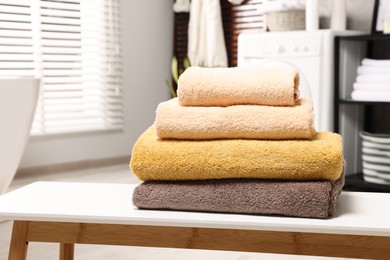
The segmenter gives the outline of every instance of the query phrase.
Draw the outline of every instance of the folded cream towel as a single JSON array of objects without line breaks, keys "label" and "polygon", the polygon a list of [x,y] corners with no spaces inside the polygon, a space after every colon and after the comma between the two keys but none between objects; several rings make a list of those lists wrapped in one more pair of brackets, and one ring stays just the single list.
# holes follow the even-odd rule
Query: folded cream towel
[{"label": "folded cream towel", "polygon": [[361,65],[363,66],[359,66],[357,70],[358,75],[379,75],[386,74],[386,75],[390,74],[390,65],[388,66],[369,66]]},{"label": "folded cream towel", "polygon": [[362,65],[371,66],[378,66],[383,67],[390,66],[390,60],[388,59],[384,59],[380,60],[378,59],[374,59],[364,58],[362,61]]},{"label": "folded cream towel", "polygon": [[375,91],[357,90],[353,90],[351,94],[351,98],[354,100],[361,101],[376,101],[389,102],[390,100],[390,91]]},{"label": "folded cream towel", "polygon": [[336,210],[336,203],[344,183],[344,174],[336,181],[287,181],[275,180],[241,179],[208,180],[198,181],[148,181],[137,186],[133,194],[133,204],[139,208],[150,209],[162,209],[230,213],[236,213],[270,215],[278,215],[313,218],[327,218],[333,216]]},{"label": "folded cream towel", "polygon": [[305,180],[313,180],[324,179],[335,180],[340,177],[343,168],[342,147],[342,139],[340,135],[326,132],[317,133],[311,140],[264,140],[240,139],[192,140],[158,139],[154,125],[139,137],[133,148],[130,166],[133,172],[140,180],[190,180],[232,178],[253,178],[276,179]]},{"label": "folded cream towel", "polygon": [[390,83],[359,83],[355,82],[353,85],[353,89],[355,90],[370,91],[390,91]]},{"label": "folded cream towel", "polygon": [[178,83],[178,96],[180,104],[184,106],[224,106],[246,104],[271,105],[280,106],[293,106],[299,97],[298,87],[299,83],[299,75],[297,71],[293,69],[285,67],[241,68],[212,68],[190,67],[180,76]]},{"label": "folded cream towel", "polygon": [[376,75],[372,74],[374,75],[358,75],[356,78],[356,82],[361,83],[379,83],[390,84],[390,75],[383,74],[379,75]]},{"label": "folded cream towel", "polygon": [[176,98],[166,102],[160,103],[157,109],[155,122],[157,134],[160,138],[189,139],[210,139],[233,138],[258,139],[309,139],[315,134],[312,101],[307,98],[297,101],[297,105],[292,107],[249,105],[238,105],[223,107],[204,107],[180,106]]}]

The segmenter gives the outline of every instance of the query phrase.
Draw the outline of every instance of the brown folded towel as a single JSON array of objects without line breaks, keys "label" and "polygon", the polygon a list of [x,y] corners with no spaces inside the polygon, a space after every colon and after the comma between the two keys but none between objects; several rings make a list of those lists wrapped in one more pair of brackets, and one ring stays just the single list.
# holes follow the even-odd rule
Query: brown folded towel
[{"label": "brown folded towel", "polygon": [[160,138],[189,139],[214,139],[233,138],[256,139],[311,139],[316,133],[314,126],[314,117],[312,109],[312,103],[310,99],[306,98],[299,100],[295,106],[288,107],[274,106],[246,105],[239,105],[224,107],[199,107],[181,106],[176,98],[165,102],[160,103],[157,109],[155,122],[157,134]]},{"label": "brown folded towel", "polygon": [[180,76],[178,83],[178,96],[180,104],[184,106],[223,106],[249,104],[256,105],[294,106],[297,99],[299,99],[299,93],[298,89],[299,83],[299,74],[295,69],[284,67],[241,68],[212,68],[190,67]]},{"label": "brown folded towel", "polygon": [[162,209],[230,213],[237,213],[267,215],[279,215],[299,217],[318,218],[324,219],[332,216],[336,210],[336,202],[344,183],[344,173],[337,181],[292,181],[270,180],[248,179],[229,179],[194,181],[148,181],[143,183],[136,187],[133,196],[133,204],[139,208],[150,209]]}]

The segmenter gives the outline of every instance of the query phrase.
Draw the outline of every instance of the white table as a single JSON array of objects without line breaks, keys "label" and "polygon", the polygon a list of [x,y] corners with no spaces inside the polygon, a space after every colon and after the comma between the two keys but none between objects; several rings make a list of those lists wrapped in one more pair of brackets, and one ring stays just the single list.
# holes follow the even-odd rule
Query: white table
[{"label": "white table", "polygon": [[37,182],[0,196],[0,218],[14,220],[14,224],[10,249],[9,259],[26,259],[28,242],[56,242],[61,244],[61,259],[73,259],[74,243],[166,247],[221,250],[313,255],[364,258],[390,259],[390,194],[347,192],[343,192],[338,203],[338,210],[336,216],[327,220],[280,217],[167,211],[139,210],[132,205],[131,198],[135,185],[84,183]]}]

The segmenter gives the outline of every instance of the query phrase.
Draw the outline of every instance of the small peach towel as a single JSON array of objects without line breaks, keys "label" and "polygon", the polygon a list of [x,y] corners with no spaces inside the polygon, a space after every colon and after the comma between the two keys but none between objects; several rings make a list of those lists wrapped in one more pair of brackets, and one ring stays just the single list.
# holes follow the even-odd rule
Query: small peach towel
[{"label": "small peach towel", "polygon": [[202,107],[180,106],[176,98],[165,102],[160,103],[157,109],[155,123],[158,137],[162,138],[185,139],[214,139],[233,138],[256,139],[310,139],[315,134],[312,104],[311,100],[307,98],[297,101],[297,105],[292,107],[267,106],[253,105],[239,105],[224,107]]},{"label": "small peach towel", "polygon": [[299,85],[299,75],[297,71],[291,68],[283,67],[243,68],[212,68],[190,67],[180,77],[178,83],[178,93],[179,103],[184,106],[224,106],[244,104],[270,105],[279,106],[293,106],[299,97],[298,87]]}]

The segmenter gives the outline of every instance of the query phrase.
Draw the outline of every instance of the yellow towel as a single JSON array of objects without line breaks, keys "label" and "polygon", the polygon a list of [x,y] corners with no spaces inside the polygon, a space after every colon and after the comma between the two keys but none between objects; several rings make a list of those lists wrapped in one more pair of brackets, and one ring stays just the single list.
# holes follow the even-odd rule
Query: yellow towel
[{"label": "yellow towel", "polygon": [[249,105],[239,105],[224,107],[198,107],[180,106],[176,98],[165,102],[160,103],[157,109],[155,122],[157,134],[160,138],[187,139],[214,139],[233,138],[256,139],[309,139],[313,137],[316,132],[314,128],[314,117],[312,109],[312,103],[310,99],[306,98],[298,101],[296,106],[291,107],[271,106]]},{"label": "yellow towel", "polygon": [[156,134],[155,126],[153,125],[139,137],[133,149],[130,167],[137,177],[142,180],[191,180],[233,178],[253,178],[276,179],[305,180],[313,180],[324,179],[335,180],[339,178],[343,169],[342,144],[341,136],[337,134],[326,132],[317,133],[311,140],[276,140],[224,139],[199,141],[193,140],[159,139]]},{"label": "yellow towel", "polygon": [[223,106],[249,104],[258,105],[294,106],[297,99],[299,99],[299,93],[298,89],[299,83],[299,75],[297,71],[291,68],[282,67],[244,68],[211,68],[189,67],[180,77],[178,83],[178,96],[180,104],[184,106]]}]

